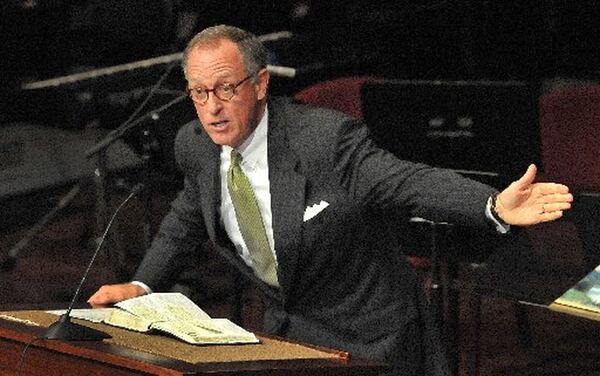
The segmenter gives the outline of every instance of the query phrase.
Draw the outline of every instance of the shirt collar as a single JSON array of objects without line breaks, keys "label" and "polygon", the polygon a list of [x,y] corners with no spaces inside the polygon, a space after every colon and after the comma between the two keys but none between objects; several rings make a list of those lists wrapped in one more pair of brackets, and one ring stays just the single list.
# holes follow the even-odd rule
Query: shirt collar
[{"label": "shirt collar", "polygon": [[[242,164],[246,165],[251,168],[254,168],[259,161],[266,155],[267,145],[267,136],[268,110],[266,106],[265,109],[264,114],[256,128],[244,142],[236,149],[242,155]],[[222,149],[222,153],[227,155],[228,159],[232,149],[230,146],[224,145]]]}]

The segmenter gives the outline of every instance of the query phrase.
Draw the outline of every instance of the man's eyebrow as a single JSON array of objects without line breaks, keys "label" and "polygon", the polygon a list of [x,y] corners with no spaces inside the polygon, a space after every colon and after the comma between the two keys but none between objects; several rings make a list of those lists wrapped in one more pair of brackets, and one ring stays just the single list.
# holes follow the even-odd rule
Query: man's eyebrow
[{"label": "man's eyebrow", "polygon": [[[216,84],[223,84],[225,83],[230,84],[234,81],[232,75],[228,74],[227,75],[219,76],[216,79]],[[194,77],[190,77],[190,80],[189,80],[191,87],[206,87],[208,86],[198,82]]]}]

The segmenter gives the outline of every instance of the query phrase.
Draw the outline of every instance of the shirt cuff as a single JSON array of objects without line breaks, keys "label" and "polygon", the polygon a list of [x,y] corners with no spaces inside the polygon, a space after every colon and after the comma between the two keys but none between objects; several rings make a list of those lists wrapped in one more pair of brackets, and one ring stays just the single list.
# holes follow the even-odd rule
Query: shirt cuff
[{"label": "shirt cuff", "polygon": [[131,283],[138,286],[143,288],[145,290],[146,294],[151,294],[152,292],[152,291],[145,283],[138,281],[132,281]]},{"label": "shirt cuff", "polygon": [[508,233],[510,229],[510,225],[501,222],[493,215],[492,210],[492,196],[490,196],[487,201],[486,207],[485,211],[486,217],[492,221],[497,231],[503,234],[504,234]]}]

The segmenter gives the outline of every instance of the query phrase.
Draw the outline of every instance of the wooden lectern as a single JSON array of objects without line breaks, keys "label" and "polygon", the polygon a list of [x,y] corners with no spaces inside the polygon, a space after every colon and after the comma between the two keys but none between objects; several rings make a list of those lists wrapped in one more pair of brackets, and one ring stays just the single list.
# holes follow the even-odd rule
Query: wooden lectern
[{"label": "wooden lectern", "polygon": [[[102,325],[101,330],[108,332],[116,338],[124,334],[128,339],[138,335],[138,340],[149,342],[154,345],[171,341],[177,346],[188,346],[187,351],[196,355],[206,354],[206,359],[191,363],[174,358],[155,354],[130,347],[113,343],[109,340],[97,341],[69,341],[37,339],[44,334],[46,328],[42,326],[28,325],[25,320],[18,321],[8,320],[4,314],[0,320],[0,375],[41,375],[45,376],[60,375],[108,375],[112,376],[131,375],[209,375],[216,376],[229,375],[309,375],[313,376],[326,375],[377,375],[386,368],[380,363],[354,358],[343,352],[308,345],[269,336],[257,335],[262,343],[258,345],[234,345],[196,346],[184,344],[172,338],[154,334],[137,333],[117,328]],[[98,328],[100,324],[83,323]]]}]

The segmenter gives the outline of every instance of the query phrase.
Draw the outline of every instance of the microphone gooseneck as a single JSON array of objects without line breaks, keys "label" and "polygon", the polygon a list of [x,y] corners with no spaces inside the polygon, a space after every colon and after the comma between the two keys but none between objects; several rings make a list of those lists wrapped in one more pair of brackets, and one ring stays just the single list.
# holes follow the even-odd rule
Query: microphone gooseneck
[{"label": "microphone gooseneck", "polygon": [[115,211],[107,225],[99,243],[95,250],[93,255],[76,290],[67,310],[59,319],[59,320],[51,325],[42,337],[42,339],[51,339],[88,341],[101,340],[105,338],[110,338],[110,335],[100,331],[74,323],[70,319],[70,314],[80,294],[81,289],[85,282],[93,265],[106,238],[109,230],[114,220],[121,209],[130,199],[143,189],[143,184],[137,184],[131,191],[127,197],[119,206]]}]

